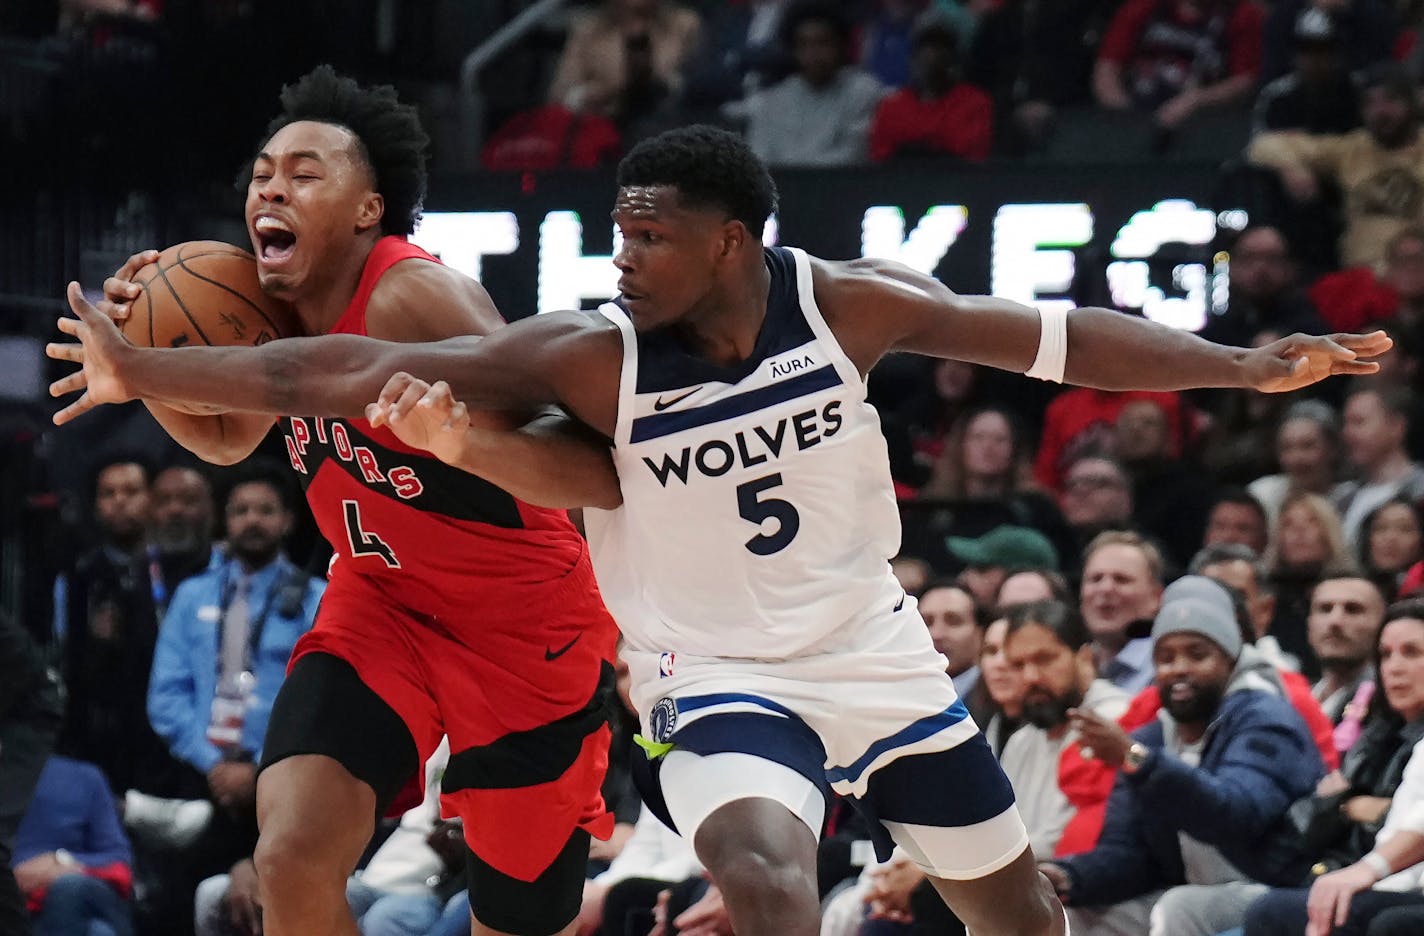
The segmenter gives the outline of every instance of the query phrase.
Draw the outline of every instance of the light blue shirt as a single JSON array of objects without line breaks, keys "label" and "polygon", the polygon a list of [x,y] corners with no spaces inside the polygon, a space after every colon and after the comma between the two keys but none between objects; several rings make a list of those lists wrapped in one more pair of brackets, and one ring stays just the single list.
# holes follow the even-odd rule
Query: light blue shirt
[{"label": "light blue shirt", "polygon": [[[222,759],[222,751],[207,739],[211,706],[217,689],[223,590],[241,574],[237,560],[229,560],[179,584],[160,628],[148,690],[147,711],[154,730],[167,742],[172,754],[205,774]],[[274,698],[285,677],[287,664],[297,639],[311,628],[326,582],[308,576],[299,612],[293,617],[284,617],[280,610],[281,598],[274,593],[298,570],[286,559],[280,558],[251,574],[248,601],[254,627],[266,607],[265,624],[250,665],[256,681],[252,703],[246,713],[243,730],[243,748],[259,757]]]},{"label": "light blue shirt", "polygon": [[1104,679],[1133,696],[1153,683],[1155,675],[1155,667],[1152,660],[1153,640],[1149,637],[1130,640],[1115,657],[1104,665],[1099,675]]}]

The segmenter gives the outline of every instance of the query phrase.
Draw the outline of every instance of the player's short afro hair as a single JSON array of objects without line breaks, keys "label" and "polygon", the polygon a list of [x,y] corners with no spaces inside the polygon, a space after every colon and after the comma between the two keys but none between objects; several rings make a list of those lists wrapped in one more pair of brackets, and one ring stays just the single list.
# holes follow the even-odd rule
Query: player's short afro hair
[{"label": "player's short afro hair", "polygon": [[268,125],[263,140],[264,146],[281,128],[298,121],[313,121],[338,125],[351,131],[360,142],[361,154],[375,176],[375,190],[383,197],[385,209],[381,224],[382,235],[410,235],[420,217],[427,188],[426,157],[430,141],[413,106],[401,103],[394,88],[388,85],[361,87],[355,80],[338,74],[330,65],[320,65],[291,85],[284,86],[280,98],[283,111]]},{"label": "player's short afro hair", "polygon": [[723,129],[707,125],[696,125],[667,131],[637,144],[619,164],[617,172],[618,187],[663,185],[676,189],[686,205],[693,207],[721,209],[732,219],[742,222],[753,235],[760,238],[767,218],[777,209],[777,191],[769,172],[742,137]]}]

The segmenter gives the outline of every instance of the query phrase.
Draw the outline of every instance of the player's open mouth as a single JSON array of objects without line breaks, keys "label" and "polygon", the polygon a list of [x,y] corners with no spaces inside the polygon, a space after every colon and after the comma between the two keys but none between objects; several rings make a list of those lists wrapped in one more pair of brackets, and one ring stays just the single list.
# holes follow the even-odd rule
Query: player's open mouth
[{"label": "player's open mouth", "polygon": [[271,216],[259,216],[254,220],[253,225],[257,240],[259,261],[265,266],[280,265],[291,257],[295,249],[296,235],[285,223]]}]

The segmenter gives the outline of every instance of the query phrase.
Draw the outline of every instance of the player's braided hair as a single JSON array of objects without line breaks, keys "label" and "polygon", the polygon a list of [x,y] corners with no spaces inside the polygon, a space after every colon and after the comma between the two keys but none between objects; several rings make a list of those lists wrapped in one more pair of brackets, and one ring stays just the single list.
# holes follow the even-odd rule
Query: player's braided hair
[{"label": "player's braided hair", "polygon": [[742,222],[754,236],[761,237],[766,219],[777,207],[777,189],[765,166],[739,135],[708,125],[696,125],[668,131],[640,143],[620,162],[617,173],[618,187],[664,185],[677,189],[684,204],[692,207],[721,209],[732,219]]},{"label": "player's braided hair", "polygon": [[412,234],[422,211],[427,185],[426,156],[430,141],[413,106],[401,103],[394,88],[388,85],[362,87],[353,79],[338,74],[331,66],[322,64],[294,83],[283,87],[280,98],[283,111],[267,126],[264,142],[290,123],[307,120],[333,124],[349,129],[360,142],[361,155],[375,175],[375,189],[384,199],[385,209],[381,224],[381,234]]}]

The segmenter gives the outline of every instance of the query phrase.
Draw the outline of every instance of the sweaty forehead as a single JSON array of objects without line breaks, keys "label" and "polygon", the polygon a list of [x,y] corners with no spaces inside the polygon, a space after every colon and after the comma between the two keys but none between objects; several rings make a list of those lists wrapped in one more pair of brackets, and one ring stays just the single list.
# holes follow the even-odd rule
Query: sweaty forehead
[{"label": "sweaty forehead", "polygon": [[676,187],[666,184],[632,185],[620,188],[616,197],[612,214],[615,219],[670,220],[680,220],[701,213],[687,204],[684,196]]}]

